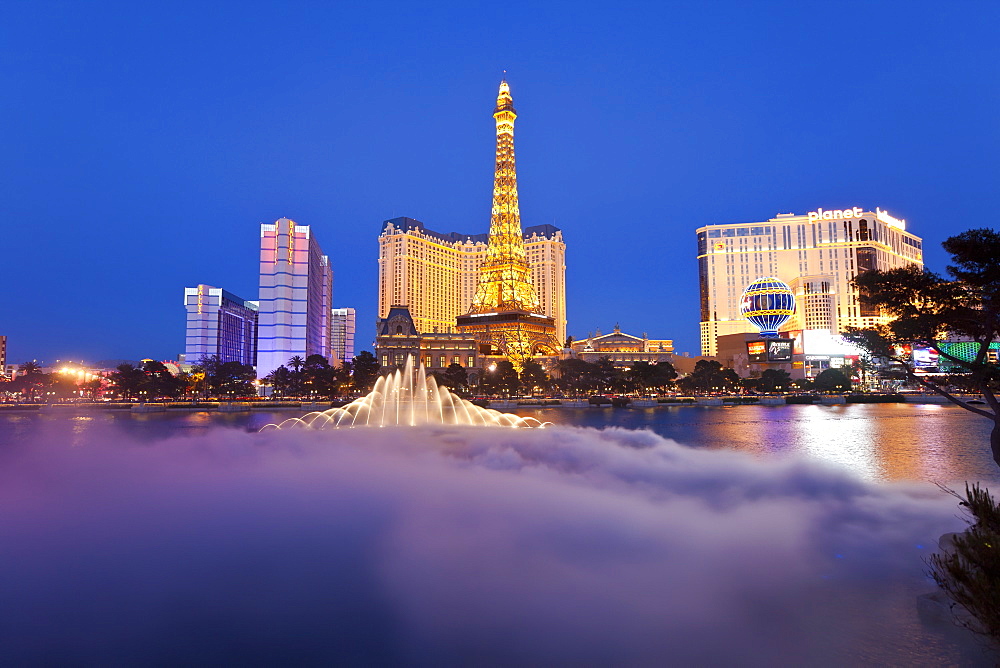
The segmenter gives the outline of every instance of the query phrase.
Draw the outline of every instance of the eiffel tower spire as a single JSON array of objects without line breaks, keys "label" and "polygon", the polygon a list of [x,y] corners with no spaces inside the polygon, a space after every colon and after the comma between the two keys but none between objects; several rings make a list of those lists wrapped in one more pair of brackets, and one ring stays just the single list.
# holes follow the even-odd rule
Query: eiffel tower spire
[{"label": "eiffel tower spire", "polygon": [[500,85],[494,116],[496,123],[496,156],[491,220],[486,257],[480,271],[479,283],[468,313],[458,318],[458,330],[474,335],[479,342],[481,353],[505,356],[519,370],[537,352],[553,354],[560,346],[555,339],[554,319],[542,313],[527,259],[520,219],[513,140],[514,122],[517,116],[508,84],[504,79]]}]

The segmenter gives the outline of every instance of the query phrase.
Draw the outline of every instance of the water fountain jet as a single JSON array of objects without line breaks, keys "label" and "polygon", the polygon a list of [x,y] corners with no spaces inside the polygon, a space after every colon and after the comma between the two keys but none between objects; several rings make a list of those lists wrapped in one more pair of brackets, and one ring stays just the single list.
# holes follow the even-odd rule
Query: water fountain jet
[{"label": "water fountain jet", "polygon": [[493,426],[519,428],[540,428],[549,425],[531,417],[523,417],[478,406],[456,395],[444,386],[438,386],[434,376],[427,374],[423,365],[416,366],[409,356],[404,367],[379,378],[370,393],[343,406],[309,413],[300,418],[290,418],[278,424],[266,424],[260,431],[275,429],[304,428],[318,430],[360,427],[439,425]]}]

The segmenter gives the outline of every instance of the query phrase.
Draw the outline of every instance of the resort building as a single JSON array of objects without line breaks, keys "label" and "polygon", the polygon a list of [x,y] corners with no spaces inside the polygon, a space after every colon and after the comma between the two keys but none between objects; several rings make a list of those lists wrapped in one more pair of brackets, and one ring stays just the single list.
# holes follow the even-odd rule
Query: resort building
[{"label": "resort building", "polygon": [[256,361],[256,340],[258,321],[258,304],[241,298],[220,288],[203,284],[184,289],[184,304],[186,311],[185,351],[181,360],[194,365],[203,357],[217,356],[224,362],[236,361],[242,364],[254,365]]},{"label": "resort building", "polygon": [[[418,220],[402,217],[384,221],[379,239],[379,317],[385,318],[393,304],[407,304],[419,332],[456,332],[456,317],[467,312],[474,299],[487,249],[488,234],[441,233],[429,230]],[[542,312],[555,320],[557,336],[563,342],[566,336],[565,246],[561,229],[550,225],[526,227],[523,232],[524,245],[531,274]]]},{"label": "resort building", "polygon": [[258,344],[257,363],[257,375],[262,378],[294,356],[305,358],[314,353],[330,358],[331,345],[332,293],[332,273],[328,258],[322,251],[309,226],[297,224],[285,217],[273,223],[261,225]]},{"label": "resort building", "polygon": [[848,367],[855,363],[864,353],[827,329],[806,329],[784,332],[781,338],[762,338],[756,333],[739,333],[720,336],[717,340],[717,352],[715,359],[744,378],[759,378],[765,369],[774,369],[787,371],[792,379],[813,379],[826,369]]},{"label": "resort building", "polygon": [[716,224],[697,228],[701,321],[701,355],[714,356],[718,353],[718,336],[756,332],[756,328],[740,314],[740,304],[744,289],[757,278],[773,276],[787,283],[794,293],[797,306],[793,317],[782,327],[782,331],[826,330],[835,335],[849,326],[868,327],[888,322],[889,318],[873,308],[862,305],[850,281],[858,274],[871,269],[886,270],[911,264],[923,267],[922,239],[906,231],[906,223],[877,208],[873,211],[856,206],[850,209],[818,210],[803,215],[782,213],[764,222]]},{"label": "resort building", "polygon": [[647,362],[651,363],[672,362],[674,357],[673,340],[651,340],[644,334],[640,337],[624,333],[617,324],[612,333],[603,334],[598,330],[596,334],[585,339],[572,342],[570,346],[573,356],[588,362],[595,362],[602,358],[609,358],[616,367],[623,368],[631,367],[635,362]]},{"label": "resort building", "polygon": [[471,383],[476,384],[481,374],[482,359],[478,352],[477,340],[473,337],[455,332],[440,332],[422,333],[418,330],[407,306],[394,305],[390,308],[387,317],[380,319],[377,324],[376,350],[375,355],[384,370],[393,367],[402,367],[409,356],[413,364],[421,363],[430,371],[442,371],[454,363],[466,368]]},{"label": "resort building", "polygon": [[331,329],[331,364],[338,367],[347,362],[352,362],[355,352],[356,313],[354,308],[333,308],[332,312]]}]

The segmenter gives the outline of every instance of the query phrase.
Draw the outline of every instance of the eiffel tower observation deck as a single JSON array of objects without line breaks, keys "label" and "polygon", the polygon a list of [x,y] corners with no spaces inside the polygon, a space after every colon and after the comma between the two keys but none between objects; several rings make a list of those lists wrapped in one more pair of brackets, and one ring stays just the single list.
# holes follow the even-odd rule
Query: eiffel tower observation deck
[{"label": "eiffel tower observation deck", "polygon": [[476,337],[482,354],[506,357],[520,371],[525,362],[537,354],[550,355],[558,352],[559,344],[555,337],[556,327],[554,319],[544,314],[531,278],[531,272],[526,255],[520,219],[515,163],[513,134],[516,115],[508,83],[504,80],[500,85],[494,116],[496,123],[496,156],[492,211],[486,258],[481,268],[478,286],[468,313],[457,317],[458,330]]}]

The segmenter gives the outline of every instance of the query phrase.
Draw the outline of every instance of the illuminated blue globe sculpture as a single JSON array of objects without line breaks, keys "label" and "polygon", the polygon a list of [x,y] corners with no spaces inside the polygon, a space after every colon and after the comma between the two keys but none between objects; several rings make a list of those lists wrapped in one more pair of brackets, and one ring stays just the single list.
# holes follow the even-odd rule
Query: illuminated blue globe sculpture
[{"label": "illuminated blue globe sculpture", "polygon": [[760,336],[765,337],[777,337],[779,328],[793,315],[795,307],[795,300],[792,291],[788,285],[775,277],[762,277],[747,286],[743,294],[740,307],[741,314],[760,329]]}]

